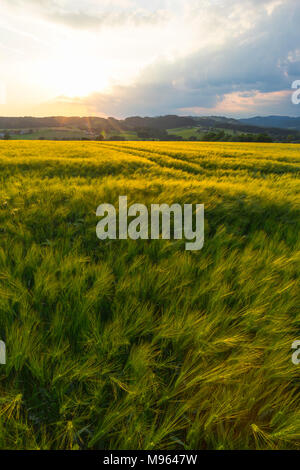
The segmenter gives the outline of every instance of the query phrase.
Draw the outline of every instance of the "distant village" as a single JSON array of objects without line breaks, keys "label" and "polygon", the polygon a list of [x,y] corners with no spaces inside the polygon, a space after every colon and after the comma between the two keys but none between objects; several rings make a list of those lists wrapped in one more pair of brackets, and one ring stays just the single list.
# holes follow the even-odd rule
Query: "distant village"
[{"label": "distant village", "polygon": [[0,139],[8,139],[11,137],[9,136],[18,135],[25,135],[33,132],[31,131],[33,130],[10,130],[8,131],[0,131]]}]

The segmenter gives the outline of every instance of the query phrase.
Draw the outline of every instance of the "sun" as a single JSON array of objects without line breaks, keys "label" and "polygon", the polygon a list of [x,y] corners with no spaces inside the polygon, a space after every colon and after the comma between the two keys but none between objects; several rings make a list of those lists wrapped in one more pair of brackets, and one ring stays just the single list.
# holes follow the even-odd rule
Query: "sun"
[{"label": "sun", "polygon": [[67,60],[68,61],[58,63],[54,72],[53,70],[47,77],[47,87],[52,90],[53,93],[59,96],[74,97],[84,97],[96,92],[102,92],[109,86],[109,80],[108,71],[104,64],[100,67],[84,61],[78,62]]},{"label": "sun", "polygon": [[70,98],[75,97],[84,97],[96,92],[102,92],[109,86],[109,81],[107,77],[103,74],[99,73],[92,75],[86,70],[77,70],[74,73],[70,73],[68,77],[64,74],[64,80],[59,83],[60,95],[62,95]]},{"label": "sun", "polygon": [[43,58],[42,62],[36,65],[36,72],[35,76],[37,76],[44,89],[48,91],[52,96],[64,96],[69,98],[78,97],[84,97],[96,92],[102,92],[109,86],[112,66],[110,60],[105,57],[96,54],[95,51],[87,47],[87,44],[80,44],[74,41],[73,47],[67,46],[56,49],[55,53]]}]

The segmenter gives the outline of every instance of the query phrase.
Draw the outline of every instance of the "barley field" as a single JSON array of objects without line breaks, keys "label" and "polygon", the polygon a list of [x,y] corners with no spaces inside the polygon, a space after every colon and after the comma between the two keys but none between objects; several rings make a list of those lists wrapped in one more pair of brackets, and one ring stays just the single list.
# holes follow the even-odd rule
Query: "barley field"
[{"label": "barley field", "polygon": [[[181,449],[297,449],[300,441],[300,367],[292,363],[291,343],[300,338],[299,260],[299,191],[300,145],[216,143],[119,142],[0,142],[0,337],[7,345],[7,364],[0,366],[0,449]],[[96,236],[96,207],[104,202],[118,205],[118,197],[127,194],[129,203],[205,204],[205,242],[202,251],[185,252],[185,240],[99,240]]]}]

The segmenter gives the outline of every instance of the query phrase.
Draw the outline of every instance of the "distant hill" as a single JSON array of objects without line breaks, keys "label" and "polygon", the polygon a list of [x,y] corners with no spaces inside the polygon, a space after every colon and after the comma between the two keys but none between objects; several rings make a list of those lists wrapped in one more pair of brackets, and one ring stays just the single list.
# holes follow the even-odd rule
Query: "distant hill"
[{"label": "distant hill", "polygon": [[298,130],[300,131],[300,117],[276,116],[270,116],[262,117],[258,116],[253,118],[241,119],[237,120],[241,123],[246,124],[253,126],[266,127],[274,127],[283,129]]},{"label": "distant hill", "polygon": [[148,117],[130,117],[126,118],[123,122],[125,126],[131,128],[131,129],[136,128],[146,128],[159,129],[163,130],[182,127],[195,126],[195,122],[194,118],[190,117],[181,117],[174,115],[166,115],[168,116]]},{"label": "distant hill", "polygon": [[190,117],[181,117],[174,115],[166,115],[168,116],[150,117],[129,117],[123,120],[118,120],[114,118],[110,117],[106,119],[98,117],[45,117],[41,118],[29,117],[0,117],[0,129],[24,129],[33,128],[31,129],[41,128],[68,127],[105,130],[111,129],[120,130],[129,130],[139,128],[168,129],[195,125],[194,119]]},{"label": "distant hill", "polygon": [[300,118],[287,118],[293,120],[295,119],[299,119],[299,127],[289,128],[291,127],[279,127],[270,120],[269,125],[264,126],[256,123],[255,119],[259,119],[261,118],[238,119],[228,118],[220,116],[209,116],[207,117],[195,117],[193,118],[197,125],[203,127],[215,129],[231,130],[237,132],[257,134],[264,132],[266,132],[275,139],[279,139],[288,137],[290,135],[294,136],[298,138],[300,129]]},{"label": "distant hill", "polygon": [[246,119],[236,119],[219,116],[206,116],[202,117],[188,116],[166,115],[167,116],[147,117],[134,116],[119,120],[112,117],[105,118],[95,117],[70,117],[56,116],[39,118],[31,117],[0,117],[0,131],[2,128],[2,139],[8,131],[10,136],[27,135],[27,139],[36,138],[55,138],[59,139],[92,138],[102,137],[114,139],[118,137],[132,140],[136,137],[143,139],[156,139],[160,140],[179,137],[183,138],[198,139],[201,134],[225,132],[225,139],[243,134],[250,134],[256,137],[263,134],[270,136],[273,141],[286,142],[300,142],[300,118],[283,117],[279,116],[257,117]]}]

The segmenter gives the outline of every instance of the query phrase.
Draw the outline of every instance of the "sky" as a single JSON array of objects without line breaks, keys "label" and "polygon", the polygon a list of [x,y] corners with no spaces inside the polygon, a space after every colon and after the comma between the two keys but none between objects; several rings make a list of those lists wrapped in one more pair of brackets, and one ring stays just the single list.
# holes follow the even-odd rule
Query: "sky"
[{"label": "sky", "polygon": [[0,116],[89,115],[123,117],[135,115],[152,116],[169,114],[188,115],[218,115],[236,117],[277,114],[281,115],[300,116],[300,105],[291,104],[292,83],[300,78],[300,0],[44,0],[0,0]]}]

